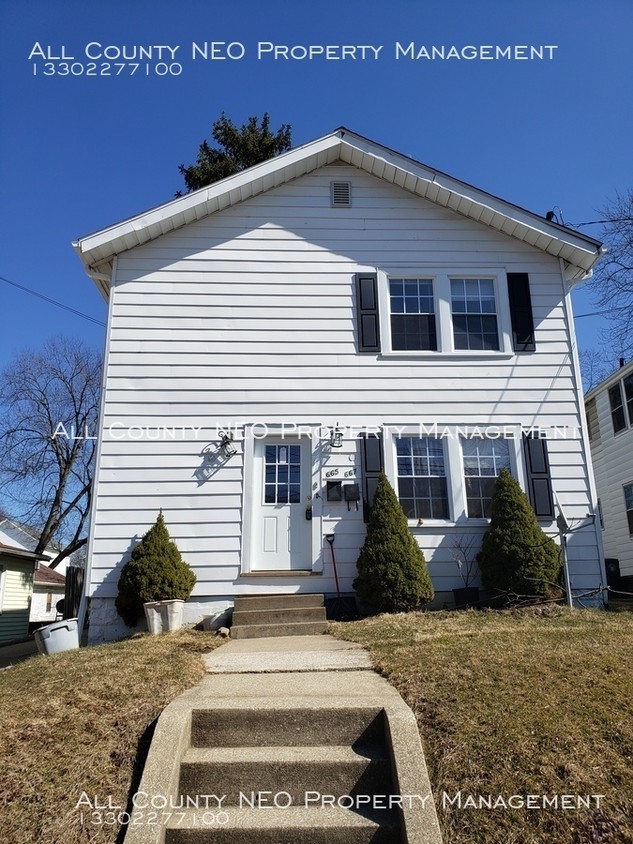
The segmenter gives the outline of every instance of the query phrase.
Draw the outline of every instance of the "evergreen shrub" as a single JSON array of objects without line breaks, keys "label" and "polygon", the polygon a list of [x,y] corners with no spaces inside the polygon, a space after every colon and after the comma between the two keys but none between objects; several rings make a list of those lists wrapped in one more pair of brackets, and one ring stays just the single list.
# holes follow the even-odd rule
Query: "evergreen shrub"
[{"label": "evergreen shrub", "polygon": [[406,516],[386,476],[383,472],[379,478],[368,524],[366,538],[357,562],[358,575],[353,584],[364,605],[380,612],[395,612],[412,610],[433,599],[434,592],[423,553],[409,529]]},{"label": "evergreen shrub", "polygon": [[147,532],[132,552],[130,560],[123,566],[118,584],[118,593],[115,603],[118,612],[127,626],[134,627],[144,613],[143,604],[147,602],[176,599],[187,600],[196,582],[196,577],[188,564],[182,559],[181,554],[175,543],[171,540],[161,511],[158,516],[156,522]]},{"label": "evergreen shrub", "polygon": [[558,581],[561,570],[560,548],[555,541],[546,535],[539,525],[528,498],[517,481],[507,469],[503,469],[495,484],[492,501],[490,527],[484,536],[481,549],[477,556],[483,584],[493,595],[501,593],[512,593],[523,596],[544,596]]}]

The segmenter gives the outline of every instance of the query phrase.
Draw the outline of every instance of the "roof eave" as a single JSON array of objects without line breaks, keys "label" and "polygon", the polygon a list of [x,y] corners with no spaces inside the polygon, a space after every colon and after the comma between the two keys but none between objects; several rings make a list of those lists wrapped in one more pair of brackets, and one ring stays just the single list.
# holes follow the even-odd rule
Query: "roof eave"
[{"label": "roof eave", "polygon": [[82,238],[73,243],[88,273],[98,285],[101,293],[107,300],[113,257],[181,227],[340,159],[392,184],[534,247],[566,262],[569,280],[586,279],[603,252],[599,241],[566,228],[454,178],[341,127],[332,133],[201,189]]}]

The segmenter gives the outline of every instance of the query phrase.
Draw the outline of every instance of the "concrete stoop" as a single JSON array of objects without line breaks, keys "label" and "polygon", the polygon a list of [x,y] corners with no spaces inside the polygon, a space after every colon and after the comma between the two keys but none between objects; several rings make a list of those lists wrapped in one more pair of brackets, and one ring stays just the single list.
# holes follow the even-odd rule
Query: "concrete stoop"
[{"label": "concrete stoop", "polygon": [[279,636],[310,635],[325,633],[327,628],[323,594],[312,594],[308,595],[273,595],[257,597],[236,597],[231,628],[231,639],[264,638]]},{"label": "concrete stoop", "polygon": [[201,684],[173,701],[160,716],[138,791],[145,806],[156,795],[160,804],[169,801],[163,823],[140,822],[128,828],[124,844],[367,844],[441,844],[441,837],[415,717],[399,695],[384,679],[368,670],[211,674]]}]

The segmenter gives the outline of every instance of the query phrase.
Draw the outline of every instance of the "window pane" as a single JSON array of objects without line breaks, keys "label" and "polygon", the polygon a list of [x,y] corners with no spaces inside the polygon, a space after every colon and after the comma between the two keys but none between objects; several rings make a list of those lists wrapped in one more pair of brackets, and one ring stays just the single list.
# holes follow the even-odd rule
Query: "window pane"
[{"label": "window pane", "polygon": [[437,346],[432,279],[391,279],[389,283],[392,345],[392,350],[411,351],[437,351]]},{"label": "window pane", "polygon": [[495,482],[502,468],[510,468],[509,441],[500,439],[474,438],[462,438],[462,444],[466,495],[467,501],[467,513],[470,518],[490,518],[491,502]]},{"label": "window pane", "polygon": [[451,279],[451,288],[454,342],[455,350],[499,350],[499,344],[494,287],[494,281],[490,279]]},{"label": "window pane", "polygon": [[401,437],[396,439],[396,446],[398,473],[398,487],[399,499],[408,518],[415,519],[449,519],[447,484],[445,474],[443,442],[432,438]]},{"label": "window pane", "polygon": [[275,486],[273,485],[266,484],[265,489],[265,497],[264,499],[265,503],[276,503],[275,498]]}]

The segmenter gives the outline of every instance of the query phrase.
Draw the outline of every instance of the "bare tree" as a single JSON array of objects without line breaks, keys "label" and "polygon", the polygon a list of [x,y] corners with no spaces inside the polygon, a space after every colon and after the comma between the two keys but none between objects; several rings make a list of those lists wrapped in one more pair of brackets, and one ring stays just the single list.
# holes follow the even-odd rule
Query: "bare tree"
[{"label": "bare tree", "polygon": [[99,407],[101,364],[99,355],[80,341],[59,337],[51,340],[40,350],[24,350],[0,376],[0,478],[3,482],[3,494],[20,520],[37,528],[39,537],[35,551],[39,554],[54,543],[60,550],[51,563],[52,569],[87,543],[86,528],[90,509]]},{"label": "bare tree", "polygon": [[618,194],[601,212],[604,219],[602,238],[608,248],[606,255],[596,267],[593,278],[590,284],[595,293],[599,305],[607,309],[607,317],[612,325],[609,334],[609,345],[615,357],[630,357],[633,353],[633,189],[629,189],[625,194]]},{"label": "bare tree", "polygon": [[611,350],[602,343],[601,349],[593,348],[579,350],[580,366],[584,392],[587,393],[608,377],[618,368],[619,364],[617,357],[614,357]]}]

